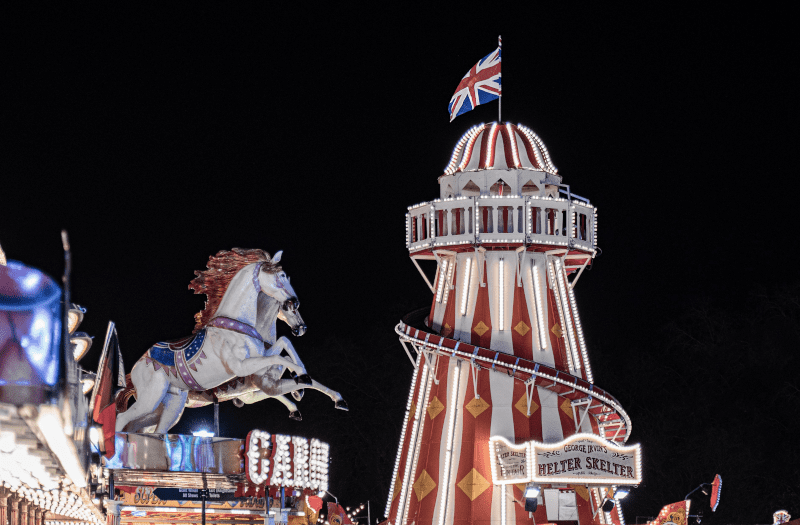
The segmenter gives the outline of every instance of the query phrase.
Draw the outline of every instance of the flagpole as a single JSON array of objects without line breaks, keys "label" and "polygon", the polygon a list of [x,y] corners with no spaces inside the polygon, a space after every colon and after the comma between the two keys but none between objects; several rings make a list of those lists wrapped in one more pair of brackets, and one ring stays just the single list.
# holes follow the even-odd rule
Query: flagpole
[{"label": "flagpole", "polygon": [[[502,123],[501,115],[502,105],[502,78],[501,76],[500,96],[499,94],[498,103],[498,123]],[[501,52],[502,50],[502,42],[501,35],[499,35],[498,38],[498,47]],[[501,57],[501,64],[502,62],[502,55]]]}]

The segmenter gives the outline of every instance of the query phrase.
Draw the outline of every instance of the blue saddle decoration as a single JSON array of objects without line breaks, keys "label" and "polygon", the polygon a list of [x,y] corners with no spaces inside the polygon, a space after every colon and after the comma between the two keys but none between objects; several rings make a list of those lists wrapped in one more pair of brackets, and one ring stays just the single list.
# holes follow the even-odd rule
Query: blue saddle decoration
[{"label": "blue saddle decoration", "polygon": [[169,367],[175,367],[175,352],[183,352],[185,361],[192,362],[192,359],[200,350],[204,341],[206,329],[202,329],[192,336],[175,341],[159,342],[152,346],[149,351],[149,357],[160,364]]}]

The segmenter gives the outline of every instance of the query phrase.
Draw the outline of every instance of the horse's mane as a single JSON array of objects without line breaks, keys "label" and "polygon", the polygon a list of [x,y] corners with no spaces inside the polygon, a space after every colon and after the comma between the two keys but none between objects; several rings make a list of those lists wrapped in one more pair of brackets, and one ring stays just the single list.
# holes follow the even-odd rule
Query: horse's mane
[{"label": "horse's mane", "polygon": [[277,263],[272,263],[270,255],[265,251],[258,249],[246,249],[234,248],[230,251],[225,250],[219,251],[215,256],[210,256],[207,265],[207,270],[194,272],[196,278],[191,281],[188,287],[198,294],[206,294],[205,309],[195,314],[196,323],[194,333],[206,326],[212,319],[232,279],[244,266],[254,263],[263,262],[262,269],[270,273],[275,273],[281,271],[281,266]]}]

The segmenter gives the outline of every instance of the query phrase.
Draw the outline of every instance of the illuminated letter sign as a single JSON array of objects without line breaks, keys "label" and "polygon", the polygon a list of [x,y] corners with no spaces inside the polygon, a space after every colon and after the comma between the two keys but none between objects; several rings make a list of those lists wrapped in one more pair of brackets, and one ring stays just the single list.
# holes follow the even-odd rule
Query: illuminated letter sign
[{"label": "illuminated letter sign", "polygon": [[504,484],[523,483],[528,481],[528,468],[529,444],[516,445],[512,444],[504,438],[500,437],[494,437],[490,439],[490,447],[492,458],[491,469],[494,484]]},{"label": "illuminated letter sign", "polygon": [[641,463],[639,445],[620,447],[593,434],[576,434],[561,442],[553,444],[531,442],[532,480],[538,482],[564,482],[590,484],[639,484],[641,480]]},{"label": "illuminated letter sign", "polygon": [[301,437],[272,434],[259,430],[253,430],[248,434],[245,444],[246,471],[249,481],[256,485],[266,484],[272,486],[289,486],[319,490],[328,490],[328,480],[329,446],[316,439],[309,440]]},{"label": "illuminated letter sign", "polygon": [[510,484],[531,482],[550,483],[572,483],[601,485],[620,484],[639,484],[641,480],[641,461],[639,445],[622,447],[593,434],[577,434],[559,443],[546,444],[533,441],[515,446],[502,437],[492,437],[489,441],[493,482],[497,484]]}]

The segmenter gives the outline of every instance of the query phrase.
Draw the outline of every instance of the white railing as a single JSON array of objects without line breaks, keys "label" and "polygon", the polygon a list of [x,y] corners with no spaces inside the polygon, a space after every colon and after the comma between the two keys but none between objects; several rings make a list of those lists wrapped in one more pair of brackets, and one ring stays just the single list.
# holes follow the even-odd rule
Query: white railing
[{"label": "white railing", "polygon": [[466,244],[513,243],[536,244],[548,244],[594,251],[596,244],[596,207],[578,200],[511,195],[501,196],[462,197],[436,200],[410,207],[406,219],[406,243],[409,251]]}]

